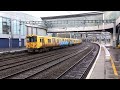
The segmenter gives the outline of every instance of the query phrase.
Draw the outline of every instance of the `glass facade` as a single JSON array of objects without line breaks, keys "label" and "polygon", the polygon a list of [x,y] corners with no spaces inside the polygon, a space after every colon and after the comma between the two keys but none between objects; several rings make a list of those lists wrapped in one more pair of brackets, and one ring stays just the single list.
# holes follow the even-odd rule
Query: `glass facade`
[{"label": "glass facade", "polygon": [[0,34],[2,34],[2,17],[0,17]]},{"label": "glass facade", "polygon": [[21,35],[24,35],[24,23],[22,21],[21,26]]},{"label": "glass facade", "polygon": [[105,19],[118,19],[120,16],[120,11],[105,11],[104,14]]},{"label": "glass facade", "polygon": [[[26,23],[24,22],[19,22],[22,21],[41,21],[41,19],[39,18],[34,17],[30,15],[22,13],[18,11],[13,12],[3,11],[5,12],[0,11],[0,34],[1,36],[0,41],[1,45],[0,43],[0,48],[8,48],[13,47],[11,48],[18,47],[22,47],[26,45],[26,43],[25,36],[26,36],[28,31],[27,30]],[[32,27],[35,25],[31,26],[33,25],[30,26]],[[34,34],[36,31],[35,29]],[[29,25],[28,23],[27,25]],[[9,39],[10,37],[10,41]]]},{"label": "glass facade", "polygon": [[19,35],[20,24],[18,20],[16,23],[17,28],[16,33],[16,35]]},{"label": "glass facade", "polygon": [[7,18],[2,18],[2,30],[3,34],[9,34],[11,31],[11,20]]},{"label": "glass facade", "polygon": [[17,29],[16,23],[16,20],[13,20],[12,23],[12,31],[15,36]]},{"label": "glass facade", "polygon": [[[21,34],[22,35],[26,35],[26,27],[24,22],[21,22],[21,27],[20,26],[20,21],[13,19],[15,20],[8,19],[10,18],[0,17],[0,34],[10,34],[11,30],[12,32],[12,34],[15,35],[19,35],[19,30],[22,32],[20,32]],[[22,28],[21,29],[21,30],[19,29]]]}]

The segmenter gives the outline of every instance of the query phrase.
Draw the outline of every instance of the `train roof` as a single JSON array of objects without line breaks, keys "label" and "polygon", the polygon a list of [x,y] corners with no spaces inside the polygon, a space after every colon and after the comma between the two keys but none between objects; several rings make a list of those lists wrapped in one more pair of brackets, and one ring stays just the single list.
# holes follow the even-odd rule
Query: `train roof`
[{"label": "train roof", "polygon": [[33,35],[28,35],[25,37],[31,36],[44,37],[50,38],[54,38],[65,39],[69,39],[76,40],[80,40],[78,39],[70,38],[66,38],[58,37],[46,36],[35,35],[31,34]]}]

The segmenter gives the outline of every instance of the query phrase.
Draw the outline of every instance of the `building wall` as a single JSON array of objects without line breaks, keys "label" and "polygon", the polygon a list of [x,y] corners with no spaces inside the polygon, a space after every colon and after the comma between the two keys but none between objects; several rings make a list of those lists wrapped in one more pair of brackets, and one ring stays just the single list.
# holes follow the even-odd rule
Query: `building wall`
[{"label": "building wall", "polygon": [[9,46],[9,39],[7,38],[0,38],[0,48],[8,48]]},{"label": "building wall", "polygon": [[32,34],[37,35],[41,35],[46,36],[47,32],[45,29],[39,28],[29,26],[27,27],[27,31],[26,35]]},{"label": "building wall", "polygon": [[[19,47],[19,43],[21,42],[21,47],[23,47],[27,44],[24,42],[26,42],[25,38],[29,31],[29,34],[42,35],[46,35],[46,30],[42,29],[38,29],[41,27],[37,26],[38,27],[31,26],[31,30],[28,30],[25,23],[23,22],[20,23],[20,19],[22,21],[41,21],[40,17],[39,19],[29,15],[23,13],[17,12],[6,12],[8,11],[4,12],[3,11],[1,12],[0,10],[0,48],[5,48],[12,47],[16,48],[14,47]],[[19,42],[19,37],[22,40],[20,41]]]},{"label": "building wall", "polygon": [[46,36],[46,32],[47,34],[46,30],[38,28],[37,31],[38,29],[37,34],[37,35],[41,35]]}]

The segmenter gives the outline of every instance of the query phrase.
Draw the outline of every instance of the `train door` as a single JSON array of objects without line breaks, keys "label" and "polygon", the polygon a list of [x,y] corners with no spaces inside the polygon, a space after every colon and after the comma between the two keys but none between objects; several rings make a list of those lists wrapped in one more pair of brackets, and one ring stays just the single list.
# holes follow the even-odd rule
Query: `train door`
[{"label": "train door", "polygon": [[51,46],[55,46],[55,42],[56,44],[55,39],[56,38],[52,38],[52,43],[53,45]]},{"label": "train door", "polygon": [[45,43],[44,38],[41,38],[42,47],[45,47]]}]

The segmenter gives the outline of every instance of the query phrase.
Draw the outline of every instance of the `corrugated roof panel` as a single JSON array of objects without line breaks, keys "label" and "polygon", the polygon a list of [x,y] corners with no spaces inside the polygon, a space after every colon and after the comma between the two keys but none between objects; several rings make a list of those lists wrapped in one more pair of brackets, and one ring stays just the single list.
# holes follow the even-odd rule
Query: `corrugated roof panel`
[{"label": "corrugated roof panel", "polygon": [[25,21],[42,21],[42,19],[40,18],[38,18],[28,14],[17,11],[0,11],[0,16],[7,17],[8,18],[20,20]]}]

